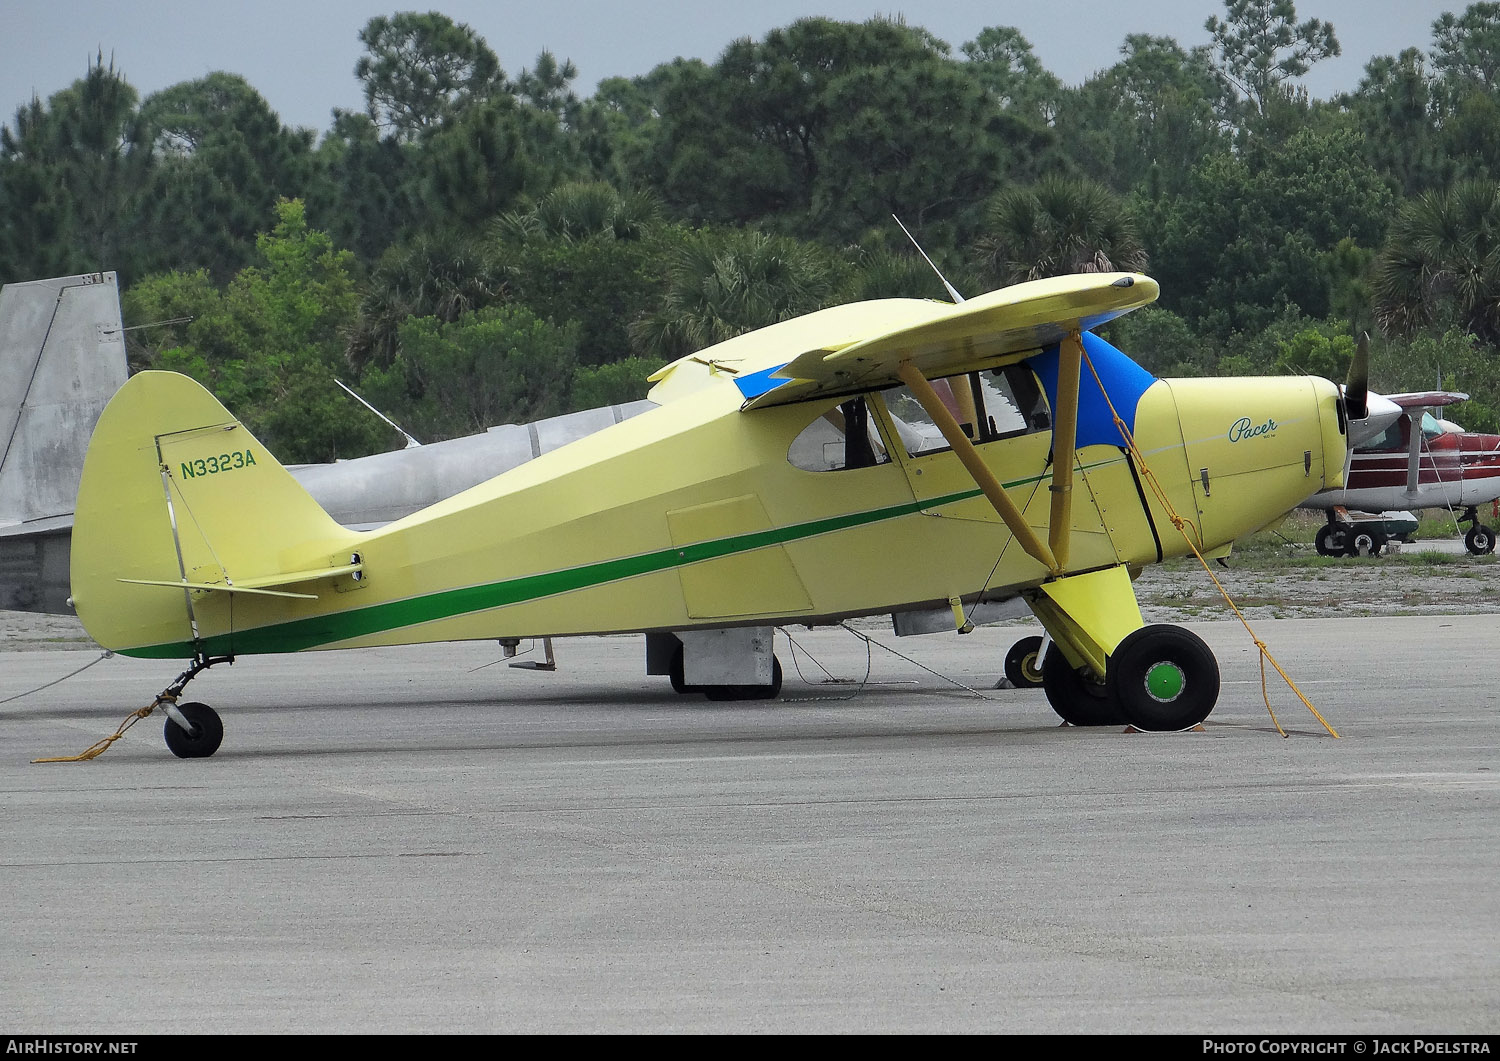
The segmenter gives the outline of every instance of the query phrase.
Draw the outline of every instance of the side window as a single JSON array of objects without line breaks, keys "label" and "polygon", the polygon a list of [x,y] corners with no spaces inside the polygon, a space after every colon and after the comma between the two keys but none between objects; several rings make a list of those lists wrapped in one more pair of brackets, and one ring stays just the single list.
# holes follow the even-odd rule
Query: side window
[{"label": "side window", "polygon": [[[932,381],[933,389],[966,436],[979,443],[1049,429],[1050,417],[1046,401],[1033,373],[1023,365],[1012,365],[982,373],[976,372]],[[908,455],[915,456],[950,448],[938,427],[908,388],[900,386],[880,392]]]},{"label": "side window", "polygon": [[813,421],[793,440],[788,453],[788,461],[795,467],[810,471],[827,471],[874,466],[889,463],[890,457],[863,397],[857,397],[842,402]]}]

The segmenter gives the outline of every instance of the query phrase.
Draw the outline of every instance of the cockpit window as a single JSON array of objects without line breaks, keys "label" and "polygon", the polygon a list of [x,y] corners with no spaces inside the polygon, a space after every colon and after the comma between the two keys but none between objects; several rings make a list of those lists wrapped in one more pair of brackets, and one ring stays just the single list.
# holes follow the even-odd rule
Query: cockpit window
[{"label": "cockpit window", "polygon": [[793,466],[808,471],[827,471],[874,466],[889,463],[890,455],[870,414],[865,398],[861,396],[844,401],[817,418],[794,439],[787,457]]},{"label": "cockpit window", "polygon": [[[933,381],[933,389],[968,438],[980,443],[1048,429],[1050,425],[1048,406],[1034,374],[1024,365],[1014,364],[982,373],[976,372]],[[918,400],[906,386],[886,389],[880,393],[909,456],[949,449],[946,439]]]}]

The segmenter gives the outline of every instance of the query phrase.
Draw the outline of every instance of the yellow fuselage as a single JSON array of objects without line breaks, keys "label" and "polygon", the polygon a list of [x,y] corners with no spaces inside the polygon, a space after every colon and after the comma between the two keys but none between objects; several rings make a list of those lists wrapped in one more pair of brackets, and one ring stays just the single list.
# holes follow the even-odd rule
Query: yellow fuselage
[{"label": "yellow fuselage", "polygon": [[[360,533],[320,522],[296,500],[244,504],[262,462],[285,474],[243,428],[192,435],[170,449],[137,445],[100,458],[94,481],[172,479],[176,532],[142,499],[107,527],[111,491],[95,487],[90,513],[82,496],[74,548],[74,604],[91,635],[108,648],[134,655],[173,657],[446,641],[814,622],[1015,593],[1054,576],[1022,549],[951,450],[908,456],[878,395],[869,408],[893,459],[877,466],[808,472],[786,459],[794,438],[840,403],[829,398],[745,412],[735,386],[716,386],[620,423],[376,531]],[[1266,524],[1316,491],[1338,484],[1345,452],[1334,385],[1301,378],[1158,380],[1144,392],[1134,418],[1142,468],[1116,446],[1090,445],[1077,450],[1067,574],[1125,565],[1133,570],[1190,548],[1170,517],[1178,515],[1196,547],[1210,551]],[[1029,524],[1046,535],[1050,504],[1049,431],[983,442],[977,449]],[[227,558],[256,556],[239,563],[295,572],[359,560],[361,572],[289,586],[299,597],[177,589],[120,582],[123,578],[214,581],[263,575]],[[255,467],[183,481],[183,474],[219,451],[251,457]],[[194,395],[159,399],[192,424]],[[203,425],[228,415],[204,392]],[[127,548],[111,549],[111,532],[131,538]],[[1169,505],[1153,495],[1153,475]]]}]

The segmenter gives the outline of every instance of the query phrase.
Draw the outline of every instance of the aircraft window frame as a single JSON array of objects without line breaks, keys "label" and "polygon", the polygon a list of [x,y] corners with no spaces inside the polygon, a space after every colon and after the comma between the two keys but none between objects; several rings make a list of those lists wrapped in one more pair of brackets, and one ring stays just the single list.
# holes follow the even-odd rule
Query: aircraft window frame
[{"label": "aircraft window frame", "polygon": [[[822,410],[796,434],[788,445],[787,460],[795,468],[814,473],[841,472],[891,465],[894,461],[887,434],[888,429],[872,406],[869,394],[857,394],[843,398]],[[847,431],[850,418],[863,421],[866,448],[857,452],[857,458],[851,463]],[[831,445],[840,447],[840,458],[836,460],[829,457]],[[807,455],[815,447],[820,447],[821,459],[814,459]],[[819,443],[818,435],[825,435]]]}]

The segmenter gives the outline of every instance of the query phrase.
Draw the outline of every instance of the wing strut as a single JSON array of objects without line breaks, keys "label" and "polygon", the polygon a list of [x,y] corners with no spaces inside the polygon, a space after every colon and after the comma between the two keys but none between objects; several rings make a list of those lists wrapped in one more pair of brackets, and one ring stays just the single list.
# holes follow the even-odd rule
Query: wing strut
[{"label": "wing strut", "polygon": [[[1061,569],[1048,546],[1039,539],[993,474],[985,464],[972,443],[919,369],[908,359],[898,363],[897,373],[919,402],[1023,549],[1054,573],[1059,573]],[[1075,357],[1074,380],[1074,410],[1076,415],[1077,360]]]},{"label": "wing strut", "polygon": [[1408,454],[1406,494],[1413,499],[1417,496],[1420,476],[1420,453],[1423,442],[1422,422],[1426,408],[1413,408],[1407,410],[1410,427]]},{"label": "wing strut", "polygon": [[1054,570],[1060,571],[1068,563],[1071,524],[1072,478],[1076,441],[1078,403],[1082,358],[1081,334],[1074,330],[1059,343],[1058,402],[1053,430],[1053,453],[1049,534],[1049,544],[1055,559]]}]

